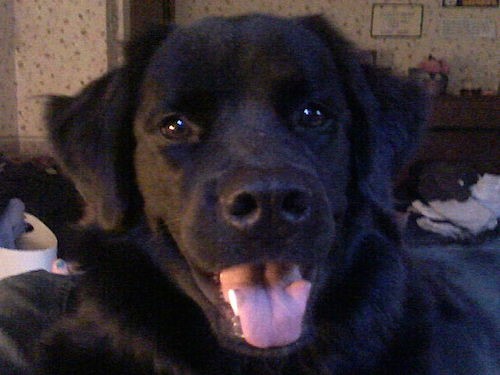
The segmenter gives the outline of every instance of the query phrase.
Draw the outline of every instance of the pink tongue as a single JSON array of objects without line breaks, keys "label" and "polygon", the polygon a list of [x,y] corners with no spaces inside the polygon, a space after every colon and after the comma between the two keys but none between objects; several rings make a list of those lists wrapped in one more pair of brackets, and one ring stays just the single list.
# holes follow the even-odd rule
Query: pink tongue
[{"label": "pink tongue", "polygon": [[302,278],[297,267],[284,266],[274,263],[269,263],[263,268],[256,269],[253,265],[241,265],[232,267],[223,271],[220,276],[221,286],[225,299],[229,302],[229,291],[233,289],[237,304],[232,303],[233,310],[240,320],[243,337],[248,344],[260,348],[264,348],[284,346],[295,342],[301,335],[303,318],[311,284]]}]

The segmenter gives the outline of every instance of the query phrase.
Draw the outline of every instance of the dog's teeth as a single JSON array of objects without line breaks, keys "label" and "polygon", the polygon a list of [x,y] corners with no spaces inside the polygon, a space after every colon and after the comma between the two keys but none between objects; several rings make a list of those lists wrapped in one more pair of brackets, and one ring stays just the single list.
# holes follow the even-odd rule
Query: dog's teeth
[{"label": "dog's teeth", "polygon": [[302,279],[303,277],[302,273],[299,266],[298,265],[294,265],[291,269],[290,272],[290,276],[295,279]]},{"label": "dog's teeth", "polygon": [[237,317],[239,314],[238,304],[236,291],[234,289],[230,289],[228,292],[228,296],[229,302],[233,311],[234,315]]},{"label": "dog's teeth", "polygon": [[237,292],[235,289],[231,289],[227,291],[229,303],[232,309],[234,314],[231,319],[232,326],[233,332],[237,337],[243,338],[243,334],[241,326],[241,322],[239,316],[238,301]]},{"label": "dog's teeth", "polygon": [[240,318],[237,316],[233,316],[231,320],[233,328],[233,332],[237,337],[244,338],[243,332],[242,331]]},{"label": "dog's teeth", "polygon": [[282,275],[282,282],[286,285],[288,285],[296,281],[304,278],[299,266],[298,265],[294,265],[286,269],[283,270],[287,272]]}]

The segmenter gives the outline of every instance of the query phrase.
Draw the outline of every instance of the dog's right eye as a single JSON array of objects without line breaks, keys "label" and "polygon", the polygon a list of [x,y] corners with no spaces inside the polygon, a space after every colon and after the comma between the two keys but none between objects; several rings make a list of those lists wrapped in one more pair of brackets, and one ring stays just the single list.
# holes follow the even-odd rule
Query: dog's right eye
[{"label": "dog's right eye", "polygon": [[325,130],[331,122],[332,118],[330,113],[323,105],[313,102],[312,102],[302,107],[302,109],[295,114],[295,123],[298,129],[310,129]]},{"label": "dog's right eye", "polygon": [[176,114],[169,114],[162,118],[159,123],[159,129],[161,133],[164,137],[168,139],[177,141],[188,140],[192,134],[192,127],[189,121],[185,118]]}]

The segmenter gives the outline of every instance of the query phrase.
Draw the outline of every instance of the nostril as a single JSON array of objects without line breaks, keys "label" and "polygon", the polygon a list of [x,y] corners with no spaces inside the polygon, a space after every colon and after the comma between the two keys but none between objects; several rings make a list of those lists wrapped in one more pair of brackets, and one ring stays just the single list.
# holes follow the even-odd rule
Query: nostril
[{"label": "nostril", "polygon": [[299,221],[304,218],[308,215],[310,206],[309,197],[306,192],[298,191],[291,191],[286,194],[282,201],[281,208],[282,215],[289,221]]},{"label": "nostril", "polygon": [[229,214],[235,217],[242,218],[250,215],[258,209],[258,205],[256,200],[251,194],[247,193],[239,193],[234,199],[232,203],[229,208]]},{"label": "nostril", "polygon": [[281,229],[290,226],[294,226],[302,223],[310,216],[312,200],[310,191],[308,190],[286,186],[263,186],[258,184],[254,184],[238,190],[232,194],[222,195],[220,202],[225,223],[239,230],[247,230],[265,227],[269,225],[279,225]]}]

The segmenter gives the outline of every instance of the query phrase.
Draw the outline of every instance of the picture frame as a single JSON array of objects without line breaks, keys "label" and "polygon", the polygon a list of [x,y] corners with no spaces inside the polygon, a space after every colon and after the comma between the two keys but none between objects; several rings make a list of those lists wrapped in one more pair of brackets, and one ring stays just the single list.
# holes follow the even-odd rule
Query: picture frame
[{"label": "picture frame", "polygon": [[375,38],[382,37],[402,37],[417,38],[421,37],[422,33],[424,6],[420,4],[382,3],[375,3],[372,7],[371,31],[371,36]]},{"label": "picture frame", "polygon": [[483,7],[481,8],[488,7],[499,7],[499,0],[442,0],[442,6],[445,7],[455,8],[458,7]]}]

